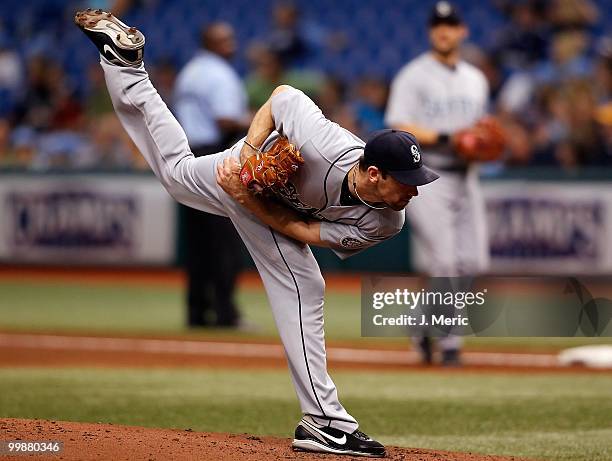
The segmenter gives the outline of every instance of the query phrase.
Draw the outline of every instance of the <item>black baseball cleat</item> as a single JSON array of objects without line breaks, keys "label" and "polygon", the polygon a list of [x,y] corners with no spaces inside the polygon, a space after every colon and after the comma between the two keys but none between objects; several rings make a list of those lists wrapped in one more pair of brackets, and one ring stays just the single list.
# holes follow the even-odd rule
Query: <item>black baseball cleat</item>
[{"label": "black baseball cleat", "polygon": [[344,455],[371,457],[384,457],[386,454],[385,447],[362,432],[357,430],[352,433],[348,433],[340,430],[328,427],[319,427],[309,422],[302,419],[295,430],[295,437],[292,444],[293,449],[297,451],[304,451]]},{"label": "black baseball cleat", "polygon": [[75,13],[74,23],[85,33],[96,46],[103,57],[111,63],[123,67],[137,67],[142,63],[144,51],[145,38],[143,34],[134,27],[129,27],[110,13],[99,9],[95,10],[89,9]]}]

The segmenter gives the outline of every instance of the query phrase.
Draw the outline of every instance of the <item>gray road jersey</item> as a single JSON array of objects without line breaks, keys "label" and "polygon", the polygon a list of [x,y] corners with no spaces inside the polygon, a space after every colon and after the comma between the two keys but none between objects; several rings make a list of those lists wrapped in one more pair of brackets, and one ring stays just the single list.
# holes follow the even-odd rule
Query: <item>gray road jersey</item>
[{"label": "gray road jersey", "polygon": [[285,202],[292,207],[322,221],[321,239],[331,244],[332,248],[340,257],[344,258],[397,234],[404,224],[404,213],[389,209],[373,210],[364,205],[354,206],[340,206],[341,187],[344,177],[363,154],[364,142],[352,133],[326,118],[312,100],[299,90],[289,89],[272,97],[272,112],[277,132],[284,135],[299,148],[305,162],[291,179],[285,191],[280,194]]},{"label": "gray road jersey", "polygon": [[[238,159],[240,150],[238,145],[219,153],[196,158],[191,154],[185,134],[151,83],[143,65],[138,68],[114,66],[102,61],[109,93],[120,121],[151,167],[160,182],[174,198],[184,204],[206,212],[228,217],[234,225],[250,254],[262,279],[287,360],[302,413],[308,421],[351,433],[357,429],[358,423],[339,402],[337,389],[326,369],[327,364],[324,335],[324,300],[325,282],[310,248],[278,232],[273,231],[223,191],[216,181],[216,168],[228,158]],[[212,267],[216,261],[210,261]]]},{"label": "gray road jersey", "polygon": [[[402,124],[414,124],[441,132],[451,133],[470,126],[485,114],[488,101],[488,84],[482,72],[472,65],[462,61],[453,69],[440,63],[429,52],[420,55],[402,68],[392,82],[391,91],[385,117],[386,124],[390,126]],[[446,152],[437,151],[433,149],[424,149],[427,163],[434,167],[449,166],[453,161],[453,156]]]}]

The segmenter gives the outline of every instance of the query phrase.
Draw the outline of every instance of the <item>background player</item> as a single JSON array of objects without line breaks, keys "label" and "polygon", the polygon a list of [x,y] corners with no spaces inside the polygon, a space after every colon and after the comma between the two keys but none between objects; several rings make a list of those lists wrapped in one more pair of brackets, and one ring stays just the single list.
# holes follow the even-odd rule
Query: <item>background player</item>
[{"label": "background player", "polygon": [[[477,164],[464,161],[453,148],[453,134],[473,125],[485,114],[488,100],[488,84],[481,71],[460,59],[460,47],[468,34],[468,30],[455,6],[443,0],[434,6],[429,21],[430,51],[420,55],[403,67],[393,81],[385,117],[386,125],[414,133],[422,144],[426,162],[442,172],[441,179],[429,187],[424,197],[406,210],[414,232],[415,254],[419,268],[432,276],[449,277],[475,274],[486,269],[489,262],[484,203],[479,186]],[[458,364],[461,339],[452,335],[439,340],[443,364]],[[432,363],[431,341],[426,336],[417,340],[426,363]]]},{"label": "background player", "polygon": [[[328,247],[344,258],[387,239],[400,231],[404,222],[404,209],[412,197],[418,195],[417,186],[436,180],[438,175],[423,165],[418,145],[413,135],[395,130],[385,130],[375,133],[366,144],[353,134],[325,118],[319,109],[304,93],[287,86],[279,86],[255,115],[245,139],[221,153],[195,158],[191,152],[184,132],[155,90],[142,63],[144,36],[107,13],[90,10],[76,14],[75,21],[100,50],[109,94],[121,122],[163,185],[174,198],[191,207],[230,218],[251,254],[263,281],[285,351],[295,388],[304,416],[295,431],[294,449],[366,456],[385,456],[385,448],[359,430],[357,422],[340,404],[335,386],[327,372],[323,325],[324,280],[308,244]],[[283,204],[275,200],[264,200],[248,192],[239,179],[240,163],[259,150],[265,150],[278,135],[275,130],[299,148],[305,162],[286,186],[276,191]]]}]

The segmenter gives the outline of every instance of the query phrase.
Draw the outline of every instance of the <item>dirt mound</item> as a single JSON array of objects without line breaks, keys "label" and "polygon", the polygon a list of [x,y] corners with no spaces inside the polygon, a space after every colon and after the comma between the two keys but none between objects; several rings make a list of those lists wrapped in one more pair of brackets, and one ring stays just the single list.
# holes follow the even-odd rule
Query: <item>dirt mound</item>
[{"label": "dirt mound", "polygon": [[[12,419],[0,419],[0,432],[2,440],[41,441],[60,441],[64,444],[62,453],[51,455],[27,456],[28,460],[40,459],[50,460],[131,460],[225,460],[229,461],[293,459],[311,459],[346,461],[352,457],[325,455],[295,452],[290,447],[290,440],[270,437],[262,437],[245,434],[226,434],[194,432],[190,429],[181,430],[155,429],[107,424],[98,424],[40,420]],[[520,460],[514,457],[503,457],[392,447],[388,451],[388,459],[407,461],[501,461]],[[15,459],[15,456],[1,457],[0,459]]]}]

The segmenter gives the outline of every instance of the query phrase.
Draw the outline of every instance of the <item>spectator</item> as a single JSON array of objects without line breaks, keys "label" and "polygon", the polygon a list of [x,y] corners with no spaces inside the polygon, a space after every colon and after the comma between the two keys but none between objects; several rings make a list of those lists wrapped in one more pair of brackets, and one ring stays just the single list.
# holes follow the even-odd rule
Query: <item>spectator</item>
[{"label": "spectator", "polygon": [[597,124],[605,146],[602,159],[606,165],[612,165],[612,38],[608,37],[604,37],[598,44],[598,56],[594,81],[594,93],[598,106],[595,111],[595,120]]},{"label": "spectator", "polygon": [[[561,157],[568,161],[567,153],[570,128],[570,109],[563,87],[544,87],[537,97],[537,117],[531,127],[532,134],[531,139],[533,152],[531,164],[543,166],[557,166]],[[557,146],[562,146],[562,154],[557,152]],[[569,166],[568,162],[564,163]]]},{"label": "spectator", "polygon": [[18,123],[28,125],[39,131],[44,131],[53,129],[72,130],[80,130],[83,126],[83,116],[82,109],[69,84],[69,80],[60,66],[55,62],[43,55],[35,55],[29,59],[27,67],[27,75],[25,96],[20,103],[17,119]]},{"label": "spectator", "polygon": [[605,103],[612,100],[612,37],[604,37],[599,42],[597,48],[597,58],[594,75],[594,89],[598,102]]},{"label": "spectator", "polygon": [[388,86],[386,82],[379,78],[371,77],[365,77],[357,82],[357,97],[354,105],[354,109],[358,125],[362,134],[368,133],[385,128],[384,115],[388,97]]},{"label": "spectator", "polygon": [[314,71],[294,69],[287,71],[278,53],[266,46],[256,42],[251,47],[248,54],[251,70],[246,79],[246,85],[249,103],[249,107],[254,111],[266,101],[273,90],[280,84],[288,84],[305,92],[309,97],[316,99],[321,90],[325,80],[322,75]]},{"label": "spectator", "polygon": [[347,86],[345,82],[338,78],[332,77],[327,77],[320,88],[315,97],[315,101],[326,117],[327,118],[339,124],[354,133],[358,133],[358,127],[353,108],[347,102]]},{"label": "spectator", "polygon": [[[592,72],[593,66],[590,60],[585,55],[588,43],[587,37],[583,32],[576,30],[569,30],[556,33],[553,37],[551,45],[551,59],[541,62],[528,71],[514,73],[508,79],[500,90],[497,103],[501,113],[513,117],[528,125],[537,125],[541,128],[546,125],[543,130],[536,129],[535,142],[536,152],[533,158],[538,163],[550,164],[554,156],[550,152],[551,146],[545,132],[556,133],[553,137],[559,142],[559,128],[568,123],[566,116],[560,113],[568,111],[562,108],[566,103],[557,97],[565,84],[574,80],[587,78]],[[548,148],[542,149],[545,144]],[[533,103],[539,100],[539,104]]]},{"label": "spectator", "polygon": [[36,129],[40,130],[49,129],[52,123],[53,99],[53,89],[47,77],[47,70],[54,64],[42,55],[31,56],[27,63],[27,72],[25,96],[17,110],[17,121],[21,124],[26,124]]},{"label": "spectator", "polygon": [[[606,145],[604,131],[596,119],[596,101],[589,81],[578,81],[572,83],[567,90],[567,106],[572,109],[569,112],[569,122],[570,130],[567,145],[567,155],[572,157],[568,166],[572,167],[581,166],[602,166],[607,164],[609,159],[606,154]],[[564,165],[563,161],[559,162]]]},{"label": "spectator", "polygon": [[273,90],[280,84],[284,83],[284,79],[285,71],[279,55],[266,46],[259,44],[254,44],[250,49],[248,54],[251,70],[246,79],[246,88],[248,96],[248,104],[251,109],[255,110],[263,105]]},{"label": "spectator", "polygon": [[593,66],[591,61],[586,55],[590,41],[588,34],[582,31],[575,29],[556,32],[552,38],[550,59],[546,60],[534,67],[533,76],[536,86],[545,85],[554,85],[578,78],[587,78],[593,73]]},{"label": "spectator", "polygon": [[[608,125],[602,122],[601,114],[612,99],[612,39],[604,37],[593,48],[592,34],[601,32],[601,21],[609,15],[603,4],[595,0],[493,0],[504,12],[505,21],[490,44],[481,42],[461,50],[465,60],[477,66],[488,79],[493,104],[509,135],[507,165],[538,165],[574,167],[605,163],[609,148]],[[84,76],[69,73],[75,62],[86,58],[71,47],[71,34],[65,31],[66,9],[47,6],[22,11],[18,4],[13,17],[0,20],[0,146],[3,164],[16,164],[29,157],[35,168],[67,167],[140,168],[145,166],[143,160],[125,134],[113,113],[97,64]],[[250,107],[259,107],[277,85],[284,83],[300,88],[319,103],[329,117],[362,133],[379,126],[378,100],[382,94],[372,82],[353,79],[342,82],[306,69],[313,64],[318,68],[350,69],[365,68],[370,59],[370,50],[380,48],[380,33],[365,34],[364,41],[354,45],[360,53],[340,53],[348,41],[339,28],[329,29],[315,16],[309,18],[301,3],[288,0],[272,2],[268,36],[261,37],[265,46],[255,46],[249,56],[250,72],[246,81]],[[168,8],[157,0],[86,0],[87,6],[112,9],[115,14],[165,12]],[[175,72],[172,63],[158,60],[151,75],[163,98],[172,106]],[[15,139],[24,140],[23,136],[12,136],[16,128],[33,128],[26,144],[19,142],[20,160],[16,159]],[[183,50],[191,45],[174,29],[164,40],[164,46],[179,40]],[[149,60],[165,52],[157,45],[159,38],[151,31]],[[342,15],[335,5],[325,19],[331,24]],[[576,81],[591,83],[591,95],[574,87]],[[198,130],[206,136],[210,129],[198,126],[190,131],[197,144]],[[604,145],[602,158],[589,150]],[[390,68],[398,52],[385,57]],[[481,6],[472,1],[465,7],[473,11]],[[569,113],[567,105],[577,103],[577,111]],[[482,32],[475,28],[474,39],[482,39]],[[248,23],[243,32],[248,35],[254,30]],[[384,26],[389,15],[378,16]],[[599,139],[594,144],[586,141],[589,136]],[[58,64],[60,59],[69,65],[65,69]],[[72,83],[70,76],[83,80]],[[50,43],[67,46],[51,47]],[[477,12],[484,16],[487,9]]]},{"label": "spectator", "polygon": [[91,164],[92,167],[107,169],[142,169],[146,167],[144,160],[121,125],[113,109],[112,104],[105,85],[103,73],[98,63],[93,63],[88,69],[88,87],[86,97],[87,102],[86,107],[87,129],[91,144],[87,152],[93,157]]},{"label": "spectator", "polygon": [[0,168],[12,167],[14,162],[13,156],[10,150],[10,136],[11,132],[10,128],[10,124],[8,120],[0,117]]},{"label": "spectator", "polygon": [[[186,65],[180,72],[176,81],[174,111],[185,131],[192,151],[196,157],[210,154],[223,150],[248,128],[247,98],[242,82],[229,63],[236,50],[236,42],[233,28],[227,23],[213,23],[202,31],[202,48]],[[186,249],[186,264],[188,279],[188,314],[187,322],[189,327],[208,326],[237,327],[240,321],[239,313],[234,303],[234,291],[236,279],[241,265],[241,241],[228,218],[216,216],[183,206]]]},{"label": "spectator", "polygon": [[54,62],[45,72],[45,79],[50,92],[52,109],[51,113],[50,126],[50,130],[63,130],[79,132],[84,128],[85,120],[83,109],[80,102],[76,97],[74,89],[72,88],[70,80],[60,65]]},{"label": "spectator", "polygon": [[[0,166],[23,170],[33,168],[35,163],[36,147],[36,135],[31,128],[24,127],[20,127],[10,132],[10,139],[4,139],[4,153],[0,158]],[[7,136],[8,123],[3,124],[4,135]]]},{"label": "spectator", "polygon": [[553,0],[549,2],[548,17],[550,21],[557,30],[576,29],[588,29],[596,23],[599,17],[599,11],[595,3],[590,0]]},{"label": "spectator", "polygon": [[89,138],[80,133],[69,131],[57,130],[42,134],[37,135],[36,149],[37,153],[32,167],[39,170],[60,170],[83,169],[93,168],[96,164],[96,157],[91,145]]},{"label": "spectator", "polygon": [[507,2],[505,9],[509,16],[509,21],[496,38],[491,49],[491,55],[494,61],[506,69],[514,71],[525,69],[546,58],[548,42],[548,27],[545,21],[545,6],[542,1],[532,0],[520,0],[518,1]]},{"label": "spectator", "polygon": [[[586,54],[588,47],[588,34],[576,28],[555,32],[551,44],[551,59],[538,64],[524,80],[523,103],[515,107],[514,115],[532,124],[533,164],[540,165],[559,165],[568,170],[583,165],[603,162],[599,155],[587,151],[603,147],[594,119],[593,90],[584,84],[593,74],[593,64]],[[595,136],[591,141],[587,142],[588,136]],[[534,105],[532,101],[540,102]]]},{"label": "spectator", "polygon": [[273,28],[270,32],[269,41],[271,49],[277,54],[284,65],[290,67],[296,64],[303,63],[307,56],[309,51],[308,43],[301,33],[299,26],[299,12],[295,4],[282,2],[276,5],[272,14],[274,22]]},{"label": "spectator", "polygon": [[495,104],[503,83],[504,77],[502,70],[499,65],[495,62],[491,54],[474,44],[468,43],[462,47],[461,53],[464,60],[478,68],[486,76],[490,90],[490,101]]},{"label": "spectator", "polygon": [[318,64],[315,60],[320,56],[322,51],[327,48],[333,51],[338,51],[345,47],[347,40],[343,33],[328,33],[320,24],[310,21],[304,21],[300,11],[295,3],[282,1],[276,4],[272,12],[273,24],[268,37],[264,38],[269,48],[279,56],[284,66],[289,69],[298,68],[308,68]]},{"label": "spectator", "polygon": [[152,76],[152,81],[161,97],[167,104],[171,104],[173,96],[174,88],[177,75],[177,70],[173,61],[168,58],[162,58],[154,65],[151,72]]},{"label": "spectator", "polygon": [[605,144],[605,150],[603,156],[604,163],[607,165],[612,165],[612,103],[608,103],[597,108],[595,115],[595,119],[598,124],[602,138]]},{"label": "spectator", "polygon": [[525,124],[513,117],[505,115],[501,115],[500,120],[505,131],[507,141],[505,163],[509,166],[526,166],[532,162],[533,147],[528,128]]},{"label": "spectator", "polygon": [[87,149],[88,154],[93,157],[91,163],[91,167],[107,170],[116,170],[147,169],[146,163],[135,146],[128,137],[116,116],[112,116],[112,114],[106,114],[89,120],[89,129],[88,134],[91,145]]},{"label": "spectator", "polygon": [[0,31],[0,117],[5,117],[12,113],[14,109],[14,105],[18,99],[22,90],[23,72],[21,61],[15,50],[8,47],[8,40]]},{"label": "spectator", "polygon": [[86,101],[85,107],[86,109],[86,116],[91,119],[104,116],[110,113],[115,113],[105,85],[104,76],[103,72],[98,62],[91,63],[87,70],[87,85],[85,97]]}]

